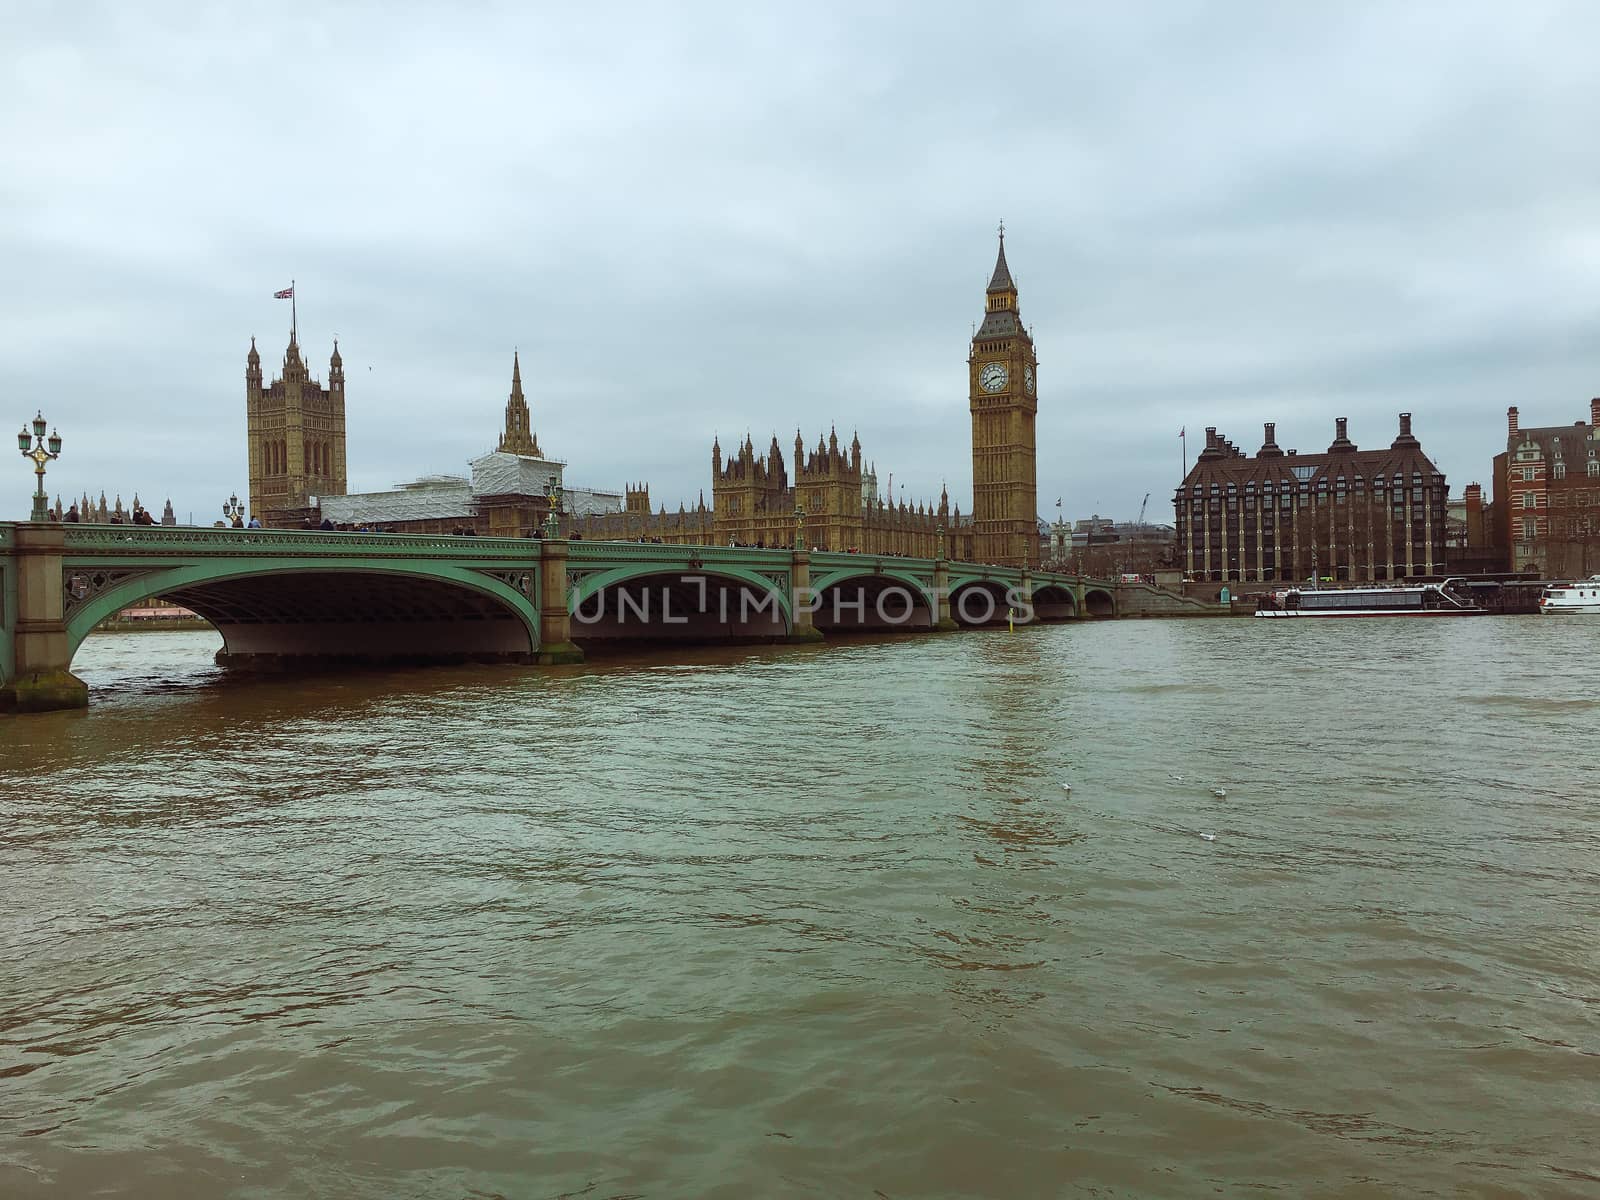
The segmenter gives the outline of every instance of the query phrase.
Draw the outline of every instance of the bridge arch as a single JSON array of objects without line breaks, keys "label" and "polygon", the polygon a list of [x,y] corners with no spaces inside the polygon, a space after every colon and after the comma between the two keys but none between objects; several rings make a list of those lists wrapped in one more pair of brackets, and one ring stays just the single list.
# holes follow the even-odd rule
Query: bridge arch
[{"label": "bridge arch", "polygon": [[880,632],[926,630],[937,624],[937,608],[931,596],[932,584],[909,572],[864,562],[859,566],[834,569],[813,579],[816,606],[812,619],[817,628],[827,632],[856,630]]},{"label": "bridge arch", "polygon": [[951,618],[963,627],[975,627],[1005,624],[1016,599],[1013,589],[1019,588],[1019,583],[1003,579],[973,575],[952,578],[950,582],[949,606]]},{"label": "bridge arch", "polygon": [[1047,622],[1071,620],[1078,616],[1078,603],[1072,588],[1068,584],[1047,583],[1034,586],[1033,603],[1036,621]]},{"label": "bridge arch", "polygon": [[752,568],[728,564],[673,567],[644,563],[587,572],[572,572],[568,600],[572,641],[584,644],[632,640],[667,641],[781,640],[793,634],[793,608],[788,571],[761,572]]},{"label": "bridge arch", "polygon": [[[450,563],[414,561],[403,566],[315,559],[250,563],[199,561],[113,579],[72,607],[66,622],[69,654],[74,654],[97,623],[144,596],[160,595],[193,610],[215,626],[225,641],[221,661],[240,666],[292,659],[415,661],[479,658],[530,660],[540,647],[535,567],[491,573]],[[66,573],[91,579],[116,572],[68,564]]]},{"label": "bridge arch", "polygon": [[1094,618],[1111,618],[1116,616],[1116,606],[1114,594],[1106,589],[1090,587],[1084,591],[1083,610],[1085,615]]}]

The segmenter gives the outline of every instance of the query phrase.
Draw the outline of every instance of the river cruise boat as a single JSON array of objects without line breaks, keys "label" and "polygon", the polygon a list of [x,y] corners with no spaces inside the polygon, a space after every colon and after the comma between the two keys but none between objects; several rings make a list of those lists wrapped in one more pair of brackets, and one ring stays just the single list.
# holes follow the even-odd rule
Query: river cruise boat
[{"label": "river cruise boat", "polygon": [[1259,596],[1254,616],[1268,618],[1406,616],[1430,617],[1480,615],[1488,611],[1472,599],[1453,590],[1448,579],[1444,583],[1323,589],[1288,588]]},{"label": "river cruise boat", "polygon": [[1539,612],[1543,615],[1582,614],[1600,614],[1600,575],[1594,575],[1583,581],[1550,585],[1544,589],[1539,598]]}]

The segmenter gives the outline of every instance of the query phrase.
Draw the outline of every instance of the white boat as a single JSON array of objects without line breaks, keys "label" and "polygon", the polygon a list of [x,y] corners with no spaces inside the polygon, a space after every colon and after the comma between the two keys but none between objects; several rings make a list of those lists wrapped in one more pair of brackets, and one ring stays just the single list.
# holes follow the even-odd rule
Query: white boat
[{"label": "white boat", "polygon": [[1260,595],[1254,616],[1268,618],[1406,616],[1430,617],[1480,615],[1488,611],[1470,598],[1451,589],[1451,579],[1442,583],[1321,589],[1311,588],[1290,588]]},{"label": "white boat", "polygon": [[1589,614],[1600,613],[1600,575],[1594,575],[1583,581],[1548,585],[1541,594],[1539,601],[1539,612],[1543,615],[1578,614]]}]

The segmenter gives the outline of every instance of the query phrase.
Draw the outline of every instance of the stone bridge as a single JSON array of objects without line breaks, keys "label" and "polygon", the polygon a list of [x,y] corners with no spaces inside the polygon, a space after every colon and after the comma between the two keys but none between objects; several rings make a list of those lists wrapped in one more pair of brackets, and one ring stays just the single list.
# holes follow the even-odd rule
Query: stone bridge
[{"label": "stone bridge", "polygon": [[626,641],[809,641],[849,631],[928,631],[1118,615],[1118,589],[1106,581],[953,561],[805,551],[531,539],[0,522],[0,709],[41,710],[86,705],[87,687],[69,672],[76,650],[99,622],[143,598],[157,595],[199,613],[216,627],[225,642],[217,661],[232,667],[273,666],[312,660],[379,662],[493,660],[551,664],[582,662],[583,648]]}]

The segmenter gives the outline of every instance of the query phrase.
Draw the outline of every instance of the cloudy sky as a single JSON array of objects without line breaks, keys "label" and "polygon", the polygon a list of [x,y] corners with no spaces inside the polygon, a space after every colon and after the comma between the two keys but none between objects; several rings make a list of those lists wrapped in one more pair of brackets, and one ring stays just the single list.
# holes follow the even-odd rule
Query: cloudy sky
[{"label": "cloudy sky", "polygon": [[[494,444],[517,346],[539,438],[579,485],[649,479],[656,502],[709,494],[709,442],[852,430],[902,495],[971,498],[965,355],[1003,217],[1010,260],[1040,352],[1039,495],[1043,513],[1135,515],[1145,492],[1164,519],[1180,472],[1178,431],[1213,425],[1253,450],[1268,419],[1285,446],[1324,449],[1341,414],[1360,445],[1387,443],[1403,409],[1456,490],[1487,475],[1513,402],[1527,424],[1576,421],[1600,389],[1599,5],[1539,3],[820,4],[645,5],[51,4],[12,0],[0,57],[0,410],[14,426],[41,406],[67,442],[50,491],[134,492],[209,522],[226,493],[246,490],[244,360],[252,334],[275,366],[287,337],[290,307],[270,294],[297,280],[301,342],[320,374],[336,334],[346,359],[351,490],[452,470]],[[15,459],[3,516],[24,517],[31,480]]]}]

